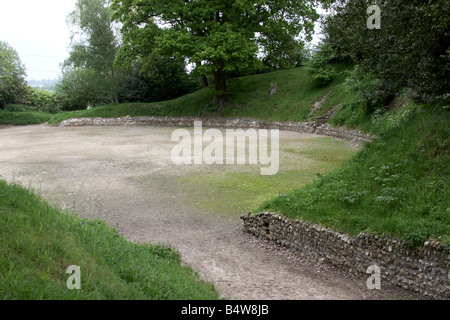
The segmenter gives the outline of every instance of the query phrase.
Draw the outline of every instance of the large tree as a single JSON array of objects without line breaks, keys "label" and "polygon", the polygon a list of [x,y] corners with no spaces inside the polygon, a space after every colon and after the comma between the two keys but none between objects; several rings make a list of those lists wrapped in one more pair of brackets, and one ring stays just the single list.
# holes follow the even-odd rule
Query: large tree
[{"label": "large tree", "polygon": [[232,73],[254,70],[258,67],[261,58],[279,56],[292,51],[299,41],[298,37],[301,33],[310,37],[314,29],[314,23],[319,17],[315,9],[318,3],[325,3],[329,1],[311,0],[169,0],[114,0],[112,7],[116,12],[114,18],[123,24],[124,44],[124,51],[137,53],[148,48],[154,49],[161,54],[178,56],[186,59],[195,66],[198,74],[211,73],[214,77],[217,94],[214,102],[222,104],[225,99],[227,76]]},{"label": "large tree", "polygon": [[25,80],[26,72],[25,74],[25,69],[16,50],[11,47],[8,43],[0,41],[0,109],[5,109],[6,104],[18,102],[27,92],[27,88]]},{"label": "large tree", "polygon": [[74,28],[72,39],[72,46],[69,58],[65,61],[64,65],[65,69],[70,68],[78,69],[83,68],[95,71],[102,76],[106,85],[110,102],[118,102],[118,85],[114,68],[114,60],[119,48],[118,41],[114,32],[113,25],[111,17],[112,13],[109,0],[78,0],[74,11],[69,14],[68,21]]}]

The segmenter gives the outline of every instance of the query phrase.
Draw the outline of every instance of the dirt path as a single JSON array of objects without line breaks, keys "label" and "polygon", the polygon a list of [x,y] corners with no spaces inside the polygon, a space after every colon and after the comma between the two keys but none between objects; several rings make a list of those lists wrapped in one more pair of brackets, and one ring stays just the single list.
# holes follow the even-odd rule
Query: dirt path
[{"label": "dirt path", "polygon": [[[103,219],[129,239],[140,242],[168,243],[180,251],[184,262],[190,265],[206,280],[214,283],[224,298],[260,300],[277,299],[303,300],[312,299],[375,299],[408,298],[413,296],[398,289],[386,286],[380,291],[369,291],[366,287],[366,278],[345,273],[327,265],[297,257],[282,249],[244,233],[239,216],[245,212],[237,212],[233,215],[213,209],[218,200],[200,185],[196,186],[182,178],[208,174],[217,176],[225,170],[245,171],[245,168],[236,168],[193,166],[174,166],[169,158],[174,143],[169,142],[173,128],[132,127],[58,128],[41,125],[36,126],[4,128],[0,130],[0,176],[9,181],[15,180],[34,187],[53,203],[76,211],[84,217]],[[307,143],[318,136],[281,132],[281,143]]]}]

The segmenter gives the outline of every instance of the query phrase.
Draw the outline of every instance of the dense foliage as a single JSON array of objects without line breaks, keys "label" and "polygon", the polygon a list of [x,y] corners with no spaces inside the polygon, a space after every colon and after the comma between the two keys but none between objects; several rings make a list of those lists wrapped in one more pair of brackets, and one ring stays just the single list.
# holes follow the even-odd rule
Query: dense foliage
[{"label": "dense foliage", "polygon": [[[109,7],[107,0],[78,0],[74,11],[69,14],[69,22],[74,28],[72,36],[72,46],[70,56],[64,63],[63,84],[59,86],[59,90],[69,99],[74,90],[68,88],[66,84],[73,80],[77,81],[73,85],[79,87],[79,83],[88,80],[89,84],[82,91],[94,89],[90,95],[80,104],[79,99],[75,98],[70,104],[85,107],[88,102],[95,104],[105,99],[111,102],[118,103],[118,83],[113,65],[116,54],[118,50],[118,42],[111,23],[112,10]],[[92,97],[95,93],[95,99]],[[79,88],[75,89],[79,92]]]},{"label": "dense foliage", "polygon": [[334,52],[329,43],[324,42],[318,45],[316,50],[312,56],[310,60],[307,61],[306,66],[311,75],[313,80],[315,81],[317,85],[322,86],[329,84],[333,79],[336,74],[335,68],[331,63],[335,56]]},{"label": "dense foliage", "polygon": [[118,78],[121,83],[119,96],[119,100],[123,102],[150,102],[170,100],[191,92],[199,88],[199,84],[197,79],[187,74],[185,64],[182,60],[155,54],[151,54],[143,59],[138,59],[125,68],[120,68],[118,72]]},{"label": "dense foliage", "polygon": [[23,99],[27,92],[27,89],[25,81],[25,69],[16,50],[15,50],[7,43],[0,41],[0,109],[4,109],[7,104],[19,102]]},{"label": "dense foliage", "polygon": [[[368,29],[367,24],[367,15],[368,2],[364,0],[336,0],[332,14],[326,20],[324,29],[327,36],[327,40],[341,57],[349,58],[354,63],[359,65],[359,71],[370,76],[369,82],[376,83],[376,93],[365,90],[361,91],[362,95],[369,95],[371,99],[381,104],[389,102],[402,90],[410,90],[412,95],[416,100],[429,102],[449,99],[450,77],[450,2],[446,0],[437,0],[423,1],[417,0],[381,1],[377,2],[381,10],[381,29]],[[372,86],[366,89],[372,90]]]}]

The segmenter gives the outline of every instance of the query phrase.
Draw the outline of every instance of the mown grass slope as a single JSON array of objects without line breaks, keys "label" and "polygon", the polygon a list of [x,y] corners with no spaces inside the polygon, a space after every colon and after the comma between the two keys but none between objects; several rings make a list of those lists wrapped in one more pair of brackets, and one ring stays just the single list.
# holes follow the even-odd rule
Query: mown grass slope
[{"label": "mown grass slope", "polygon": [[[150,299],[155,300],[218,299],[218,295],[212,285],[202,282],[191,268],[182,265],[180,261],[180,253],[163,245],[137,244],[128,241],[115,230],[110,228],[103,222],[80,219],[68,214],[61,212],[50,206],[41,198],[23,187],[0,180],[0,299],[27,300],[42,299],[46,300],[85,299],[91,300],[102,299]],[[81,271],[81,290],[69,290],[66,283],[71,274],[66,274],[66,269],[72,265],[79,266]]]}]

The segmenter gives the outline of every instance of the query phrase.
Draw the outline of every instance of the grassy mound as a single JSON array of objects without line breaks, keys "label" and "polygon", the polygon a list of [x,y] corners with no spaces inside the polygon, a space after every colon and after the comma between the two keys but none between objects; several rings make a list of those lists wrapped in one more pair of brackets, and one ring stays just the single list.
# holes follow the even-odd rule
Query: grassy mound
[{"label": "grassy mound", "polygon": [[[240,118],[245,117],[268,120],[281,121],[303,121],[307,119],[312,107],[326,95],[328,95],[321,108],[311,116],[315,117],[325,113],[338,103],[345,103],[355,101],[354,96],[343,89],[343,82],[346,76],[345,71],[350,69],[350,65],[336,65],[336,69],[339,73],[330,85],[321,87],[316,86],[308,72],[303,68],[296,68],[280,71],[231,79],[228,82],[228,105],[218,112],[217,106],[210,104],[215,94],[214,86],[208,87],[172,100],[154,103],[127,103],[116,105],[101,106],[93,109],[58,113],[49,123],[56,124],[67,119],[85,117],[100,117],[151,116],[215,116],[227,118]],[[271,84],[277,82],[278,94],[273,96],[269,96]]]},{"label": "grassy mound", "polygon": [[311,184],[286,196],[281,196],[262,205],[259,210],[278,211],[285,215],[295,218],[322,224],[328,227],[355,235],[363,231],[393,235],[403,239],[413,247],[421,244],[430,238],[439,239],[445,244],[450,245],[450,208],[448,204],[450,197],[450,138],[450,118],[447,110],[440,107],[410,105],[404,108],[381,115],[372,117],[370,128],[381,136],[376,139],[340,168],[327,175],[318,178]]},{"label": "grassy mound", "polygon": [[[0,245],[2,253],[0,257],[0,299],[46,299],[56,300],[89,299],[151,299],[156,300],[217,299],[218,295],[212,286],[199,280],[198,276],[188,267],[181,264],[180,255],[177,251],[162,245],[136,244],[128,241],[101,221],[84,220],[61,212],[50,206],[38,196],[18,185],[9,185],[0,179]],[[72,265],[79,266],[81,271],[81,290],[69,290],[66,283],[71,274],[66,274],[66,269]]]}]

